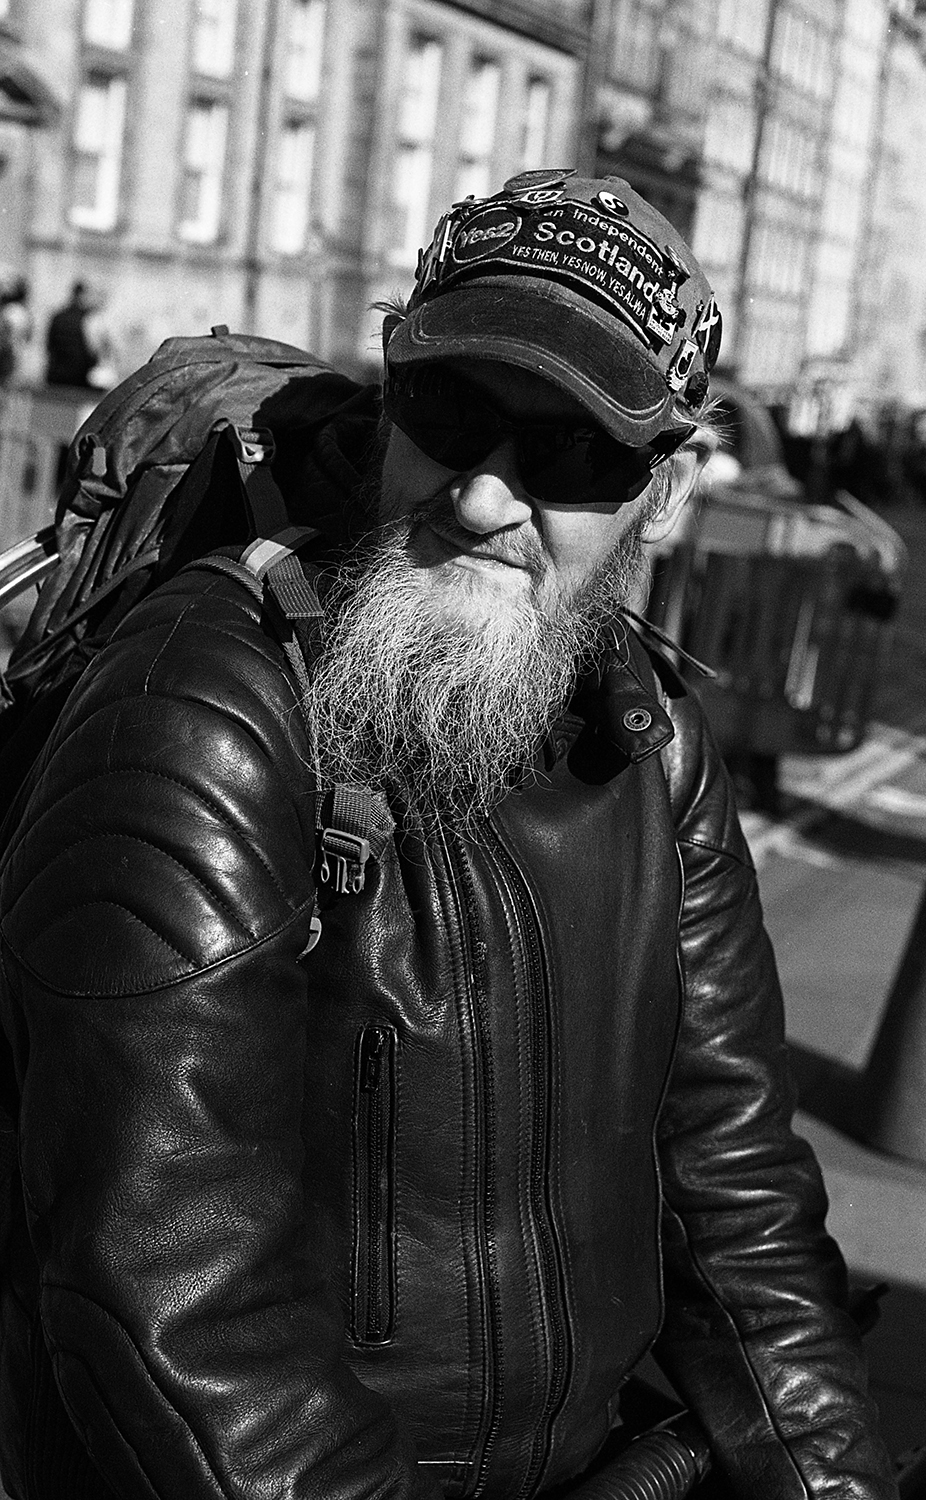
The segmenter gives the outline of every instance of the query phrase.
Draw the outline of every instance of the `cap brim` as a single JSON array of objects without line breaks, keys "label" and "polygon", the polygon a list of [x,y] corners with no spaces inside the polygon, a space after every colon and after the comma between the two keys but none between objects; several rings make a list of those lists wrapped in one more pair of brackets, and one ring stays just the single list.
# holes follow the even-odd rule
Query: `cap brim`
[{"label": "cap brim", "polygon": [[671,424],[673,395],[660,371],[648,361],[638,338],[613,315],[560,285],[538,279],[508,275],[466,284],[419,305],[398,325],[386,348],[387,365],[401,366],[458,357],[498,360],[532,371],[577,399],[615,438],[630,444],[645,444]]}]

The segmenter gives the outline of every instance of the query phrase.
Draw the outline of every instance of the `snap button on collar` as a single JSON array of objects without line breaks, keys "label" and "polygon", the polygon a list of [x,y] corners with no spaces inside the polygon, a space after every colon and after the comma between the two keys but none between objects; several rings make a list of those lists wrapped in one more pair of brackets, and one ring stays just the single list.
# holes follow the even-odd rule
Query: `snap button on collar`
[{"label": "snap button on collar", "polygon": [[628,709],[623,715],[622,722],[626,730],[634,732],[642,732],[650,728],[653,721],[651,713],[645,708]]}]

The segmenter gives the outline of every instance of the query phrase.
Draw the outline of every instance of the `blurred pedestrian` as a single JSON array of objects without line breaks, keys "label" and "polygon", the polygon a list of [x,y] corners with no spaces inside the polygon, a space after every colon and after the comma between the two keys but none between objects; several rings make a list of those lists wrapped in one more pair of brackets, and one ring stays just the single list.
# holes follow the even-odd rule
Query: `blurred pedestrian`
[{"label": "blurred pedestrian", "polygon": [[903,418],[895,408],[885,406],[878,410],[856,409],[846,429],[832,436],[829,447],[829,467],[833,488],[846,490],[867,505],[877,508],[903,501],[905,491]]},{"label": "blurred pedestrian", "polygon": [[111,382],[99,378],[98,369],[108,357],[108,340],[96,323],[101,301],[84,281],[73,282],[69,301],[51,317],[46,336],[47,367],[46,379],[49,386],[96,387]]}]

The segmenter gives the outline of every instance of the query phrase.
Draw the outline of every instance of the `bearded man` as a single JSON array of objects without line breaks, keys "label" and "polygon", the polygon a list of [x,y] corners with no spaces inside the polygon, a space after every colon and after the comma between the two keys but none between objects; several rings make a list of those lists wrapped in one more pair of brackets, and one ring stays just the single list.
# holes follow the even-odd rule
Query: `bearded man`
[{"label": "bearded man", "polygon": [[721,322],[709,286],[684,241],[627,184],[552,171],[513,178],[493,199],[456,205],[438,227],[407,309],[386,316],[384,416],[364,426],[365,473],[355,472],[359,402],[332,414],[303,472],[304,495],[327,483],[331,510],[368,519],[357,547],[309,546],[306,565],[321,594],[320,637],[296,660],[232,566],[193,566],[138,605],[78,683],[35,780],[3,877],[4,1013],[20,1097],[21,1176],[3,1304],[0,1439],[3,1481],[15,1500],[152,1499],[610,1496],[626,1432],[628,1378],[649,1349],[707,1429],[724,1492],[759,1500],[887,1500],[893,1493],[815,1161],[791,1129],[780,993],[729,785],[694,696],[633,628],[650,546],[689,497],[705,449],[703,415]]}]

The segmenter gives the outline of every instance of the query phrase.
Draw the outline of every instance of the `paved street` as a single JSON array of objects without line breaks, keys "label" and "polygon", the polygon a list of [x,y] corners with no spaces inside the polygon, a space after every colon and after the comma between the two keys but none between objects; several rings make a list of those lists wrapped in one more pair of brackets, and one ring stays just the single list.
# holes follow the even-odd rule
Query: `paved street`
[{"label": "paved street", "polygon": [[857,1281],[887,1280],[891,1285],[878,1327],[869,1339],[874,1386],[890,1447],[896,1452],[926,1442],[926,1164],[901,1161],[859,1143],[868,1122],[857,1106],[857,1089],[926,881],[926,506],[910,506],[884,513],[911,546],[911,569],[898,618],[897,643],[872,730],[856,752],[828,759],[785,759],[781,775],[784,817],[777,822],[749,813],[744,821],[757,865],[767,922],[776,945],[802,1106],[798,1127],[813,1142],[822,1163],[831,1203],[830,1222]]},{"label": "paved street", "polygon": [[896,1161],[857,1143],[847,1131],[864,1131],[865,1120],[846,1119],[835,1107],[832,1082],[847,1076],[826,1064],[843,1065],[851,1083],[864,1067],[926,878],[926,738],[879,723],[860,751],[832,761],[787,761],[782,772],[789,818],[775,824],[748,814],[744,820],[757,863],[767,921],[778,955],[803,1109],[798,1128],[813,1142],[823,1166],[831,1202],[830,1223],[858,1280],[888,1280],[894,1289],[885,1300],[881,1324],[870,1340],[876,1384],[890,1443],[896,1451],[926,1440],[926,1167]]}]

